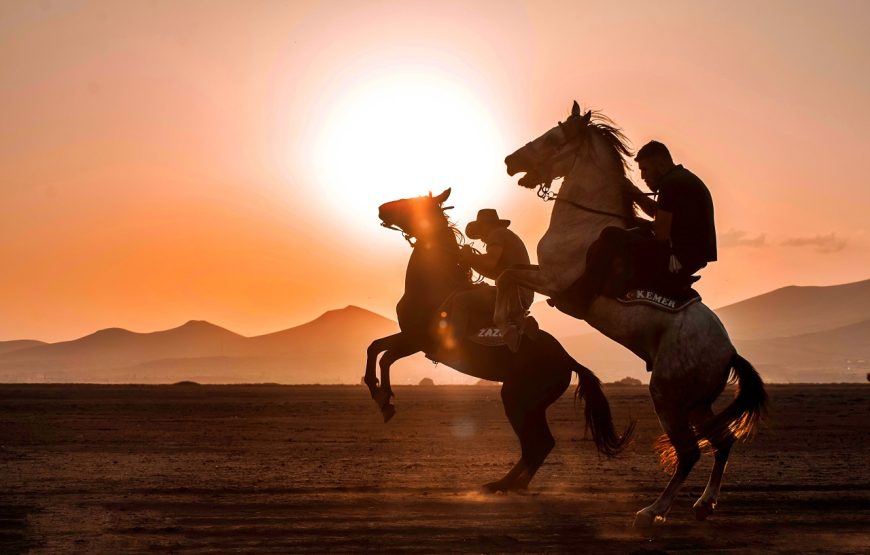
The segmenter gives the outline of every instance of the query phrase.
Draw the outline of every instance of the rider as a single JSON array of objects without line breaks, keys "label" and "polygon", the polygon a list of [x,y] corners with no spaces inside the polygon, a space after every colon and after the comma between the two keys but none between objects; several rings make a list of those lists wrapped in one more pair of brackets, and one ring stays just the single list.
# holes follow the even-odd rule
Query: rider
[{"label": "rider", "polygon": [[[528,252],[521,238],[508,228],[510,220],[499,218],[496,209],[484,208],[479,211],[476,219],[466,226],[466,235],[472,239],[481,239],[487,248],[484,254],[476,252],[470,245],[463,245],[459,259],[485,277],[495,280],[506,269],[512,265],[519,264],[529,265],[530,261]],[[481,284],[473,288],[457,293],[454,297],[449,324],[454,338],[464,338],[473,324],[483,326],[490,322],[494,311],[496,296],[496,287],[488,284]],[[528,311],[533,299],[534,292],[528,289],[520,289],[520,296],[523,309]]]},{"label": "rider", "polygon": [[[576,286],[580,289],[572,300],[578,312],[584,313],[596,295],[603,293],[613,297],[625,293],[632,276],[643,277],[644,281],[668,287],[686,287],[692,282],[691,276],[717,258],[716,238],[712,198],[708,189],[700,179],[681,165],[675,164],[667,147],[658,141],[650,141],[639,150],[636,157],[642,178],[653,192],[658,194],[657,202],[653,203],[641,196],[638,203],[645,212],[654,217],[651,231],[640,228],[625,229],[614,227],[605,228],[596,242],[588,248],[586,272]],[[606,288],[605,282],[613,270],[617,274]]]}]

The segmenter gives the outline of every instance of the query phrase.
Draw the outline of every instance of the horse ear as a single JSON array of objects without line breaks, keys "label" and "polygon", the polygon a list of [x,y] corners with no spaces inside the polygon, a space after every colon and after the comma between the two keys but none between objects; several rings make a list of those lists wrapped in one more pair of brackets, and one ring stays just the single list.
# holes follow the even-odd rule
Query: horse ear
[{"label": "horse ear", "polygon": [[572,106],[571,115],[573,116],[580,115],[580,107],[577,101],[575,99]]},{"label": "horse ear", "polygon": [[583,116],[582,120],[582,124],[584,125],[588,125],[591,119],[592,115],[592,110],[590,110]]},{"label": "horse ear", "polygon": [[433,196],[432,191],[431,193],[431,189],[428,193],[429,198],[432,198]]},{"label": "horse ear", "polygon": [[451,188],[448,188],[440,194],[433,198],[438,203],[436,204],[441,204],[446,201],[448,197],[449,197],[451,192]]}]

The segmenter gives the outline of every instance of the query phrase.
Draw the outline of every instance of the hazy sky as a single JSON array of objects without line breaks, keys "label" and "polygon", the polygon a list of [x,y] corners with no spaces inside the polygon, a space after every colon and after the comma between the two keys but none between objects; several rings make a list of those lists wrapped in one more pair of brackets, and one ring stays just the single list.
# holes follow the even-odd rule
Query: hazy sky
[{"label": "hazy sky", "polygon": [[549,208],[504,173],[503,157],[564,118],[573,100],[604,111],[622,127],[637,148],[653,137],[669,145],[676,159],[704,179],[714,196],[721,260],[704,271],[699,289],[713,308],[785,285],[832,284],[870,278],[870,189],[864,162],[870,145],[869,2],[548,2],[162,2],[3,1],[0,11],[0,338],[70,339],[110,325],[148,332],[203,318],[248,335],[296,325],[328,309],[354,303],[392,317],[409,251],[401,237],[378,226],[376,207],[385,201],[453,187],[454,218],[463,226],[480,206],[496,206],[533,249],[546,227]]}]

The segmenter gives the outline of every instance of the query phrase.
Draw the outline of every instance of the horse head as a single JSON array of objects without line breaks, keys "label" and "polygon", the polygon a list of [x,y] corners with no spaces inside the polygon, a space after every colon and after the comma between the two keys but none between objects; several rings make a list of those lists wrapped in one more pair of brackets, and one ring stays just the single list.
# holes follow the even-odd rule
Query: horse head
[{"label": "horse head", "polygon": [[592,110],[582,114],[578,103],[574,101],[569,117],[511,154],[505,158],[507,173],[511,176],[522,172],[526,173],[518,181],[519,185],[530,189],[543,184],[549,184],[553,179],[567,175],[573,165],[574,155],[585,140],[592,115]]},{"label": "horse head", "polygon": [[452,192],[449,188],[435,196],[431,195],[395,200],[382,204],[379,208],[379,217],[381,221],[381,225],[388,228],[401,230],[406,236],[419,238],[435,232],[447,225],[447,219],[443,211],[447,209],[443,204]]}]

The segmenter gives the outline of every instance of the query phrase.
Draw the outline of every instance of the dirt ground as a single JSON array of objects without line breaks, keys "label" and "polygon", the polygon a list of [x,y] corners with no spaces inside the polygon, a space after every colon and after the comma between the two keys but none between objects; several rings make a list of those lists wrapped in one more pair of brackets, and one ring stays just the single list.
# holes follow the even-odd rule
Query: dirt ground
[{"label": "dirt ground", "polygon": [[741,444],[732,455],[718,512],[706,522],[694,522],[690,509],[706,481],[712,461],[703,457],[664,524],[642,533],[630,528],[634,512],[654,500],[667,481],[650,446],[660,431],[645,387],[607,387],[620,426],[632,415],[639,419],[637,439],[619,459],[607,460],[597,457],[569,393],[548,412],[558,445],[526,494],[484,495],[478,486],[502,476],[518,458],[518,445],[503,414],[497,386],[398,387],[396,418],[386,426],[364,388],[349,386],[134,386],[4,385],[0,387],[0,553],[35,552],[121,553],[130,552],[182,552],[186,553],[407,551],[412,552],[742,553],[870,553],[870,386],[768,386],[773,408],[768,423],[751,444]]}]

